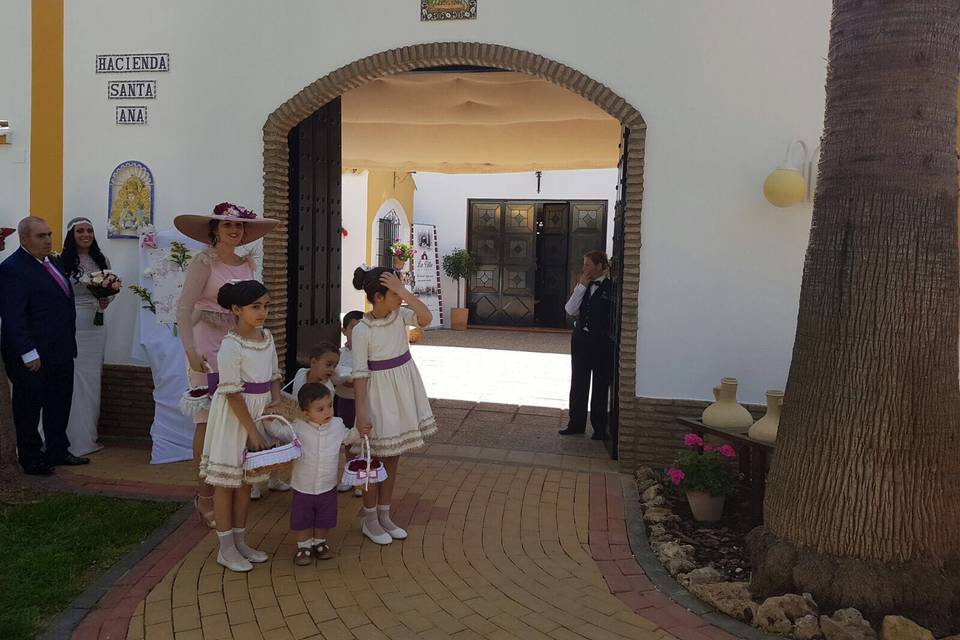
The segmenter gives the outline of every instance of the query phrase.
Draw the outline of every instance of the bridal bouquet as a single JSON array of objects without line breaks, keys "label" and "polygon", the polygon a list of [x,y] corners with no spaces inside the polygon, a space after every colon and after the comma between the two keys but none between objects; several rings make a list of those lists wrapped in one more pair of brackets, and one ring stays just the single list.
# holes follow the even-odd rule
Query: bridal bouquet
[{"label": "bridal bouquet", "polygon": [[[106,270],[89,273],[85,275],[83,282],[91,293],[98,301],[116,295],[121,289],[122,283],[119,277],[111,271]],[[103,326],[103,311],[102,307],[98,307],[94,317],[94,326]]]}]

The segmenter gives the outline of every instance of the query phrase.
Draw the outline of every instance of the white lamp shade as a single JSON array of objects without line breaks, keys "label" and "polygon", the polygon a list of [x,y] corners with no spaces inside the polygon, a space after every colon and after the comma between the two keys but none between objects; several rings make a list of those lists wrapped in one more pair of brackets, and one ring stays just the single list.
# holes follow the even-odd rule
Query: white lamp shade
[{"label": "white lamp shade", "polygon": [[763,192],[766,199],[775,206],[783,208],[789,207],[803,202],[806,197],[806,181],[799,169],[781,167],[770,173],[763,184]]}]

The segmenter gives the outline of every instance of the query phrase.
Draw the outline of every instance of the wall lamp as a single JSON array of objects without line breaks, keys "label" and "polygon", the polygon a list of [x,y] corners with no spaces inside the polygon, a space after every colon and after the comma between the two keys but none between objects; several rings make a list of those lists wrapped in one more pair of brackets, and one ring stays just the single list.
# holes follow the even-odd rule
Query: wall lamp
[{"label": "wall lamp", "polygon": [[[815,179],[815,164],[819,151],[819,144],[810,153],[806,144],[802,140],[794,139],[788,146],[783,162],[772,172],[766,178],[763,185],[763,193],[768,202],[778,207],[784,208],[811,201]],[[794,150],[799,147],[801,154],[799,161],[794,160]]]}]

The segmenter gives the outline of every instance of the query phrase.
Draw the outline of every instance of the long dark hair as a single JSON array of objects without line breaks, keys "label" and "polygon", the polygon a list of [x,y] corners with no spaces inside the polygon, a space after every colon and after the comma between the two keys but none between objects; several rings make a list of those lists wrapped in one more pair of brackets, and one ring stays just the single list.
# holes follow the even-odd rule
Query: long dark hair
[{"label": "long dark hair", "polygon": [[369,270],[364,270],[361,266],[355,270],[352,282],[355,289],[364,291],[368,300],[372,303],[375,302],[375,295],[379,293],[384,297],[389,289],[380,282],[381,276],[385,273],[396,273],[395,269],[384,267],[376,267]]},{"label": "long dark hair", "polygon": [[[65,236],[63,250],[60,255],[60,263],[65,273],[78,283],[83,275],[83,271],[80,267],[79,258],[75,236],[75,231],[72,227]],[[108,270],[108,263],[98,244],[95,235],[88,253],[100,270]],[[84,218],[75,218],[68,223],[68,227],[76,223],[90,223]]]}]

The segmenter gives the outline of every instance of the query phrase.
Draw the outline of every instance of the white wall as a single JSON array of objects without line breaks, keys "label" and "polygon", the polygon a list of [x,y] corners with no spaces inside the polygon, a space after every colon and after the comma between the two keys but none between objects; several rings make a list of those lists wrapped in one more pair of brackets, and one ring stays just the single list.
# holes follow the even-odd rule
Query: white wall
[{"label": "white wall", "polygon": [[341,314],[354,310],[364,310],[365,294],[353,288],[352,281],[354,269],[366,260],[366,240],[368,233],[366,227],[368,200],[367,194],[368,176],[367,171],[357,172],[345,172],[342,177],[342,225],[348,232],[347,238],[342,238],[341,253],[342,274],[341,279]]},{"label": "white wall", "polygon": [[[14,132],[7,139],[12,144],[0,145],[0,227],[16,227],[17,221],[29,214],[29,169],[31,66],[31,0],[4,0],[0,14],[3,26],[3,34],[0,38],[0,119],[9,120]],[[15,234],[6,240],[7,251],[0,255],[0,260],[8,256],[19,245]]]},{"label": "white wall", "polygon": [[[540,193],[536,189],[537,181],[534,173],[452,175],[435,173],[416,173],[417,187],[414,202],[414,219],[416,223],[436,224],[440,258],[456,248],[467,248],[467,200],[484,198],[520,200],[524,199],[545,200],[608,200],[608,217],[606,251],[612,251],[613,223],[613,208],[615,203],[618,173],[616,169],[603,170],[559,171],[543,172]],[[457,295],[454,281],[441,274],[445,324],[449,327],[450,310],[456,303]],[[461,282],[461,304],[465,305],[465,283]]]},{"label": "white wall", "polygon": [[[709,398],[712,385],[724,374],[740,377],[743,400],[761,401],[764,388],[783,386],[789,361],[810,209],[775,210],[763,201],[760,188],[765,175],[777,165],[791,137],[816,141],[822,125],[830,1],[763,0],[663,2],[659,0],[607,0],[589,6],[570,0],[483,0],[477,21],[420,23],[417,2],[287,0],[281,3],[258,0],[166,0],[87,0],[65,3],[65,215],[90,214],[103,238],[107,179],[115,164],[132,157],[148,164],[156,176],[158,224],[166,227],[178,211],[204,211],[225,198],[262,211],[262,126],[269,114],[303,87],[343,65],[373,53],[410,44],[440,41],[491,42],[525,49],[567,64],[609,87],[641,111],[647,124],[637,392],[648,396]],[[106,100],[106,76],[93,73],[96,53],[171,52],[171,72],[151,75],[158,81],[159,98],[149,102],[149,126],[115,127],[112,101]],[[107,356],[109,363],[128,360],[133,322],[115,322]],[[103,243],[114,264],[134,276],[136,242],[116,240]],[[110,310],[132,318],[135,305],[130,295]]]}]

